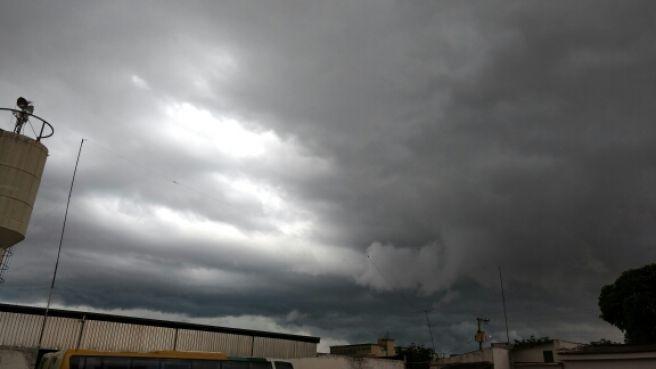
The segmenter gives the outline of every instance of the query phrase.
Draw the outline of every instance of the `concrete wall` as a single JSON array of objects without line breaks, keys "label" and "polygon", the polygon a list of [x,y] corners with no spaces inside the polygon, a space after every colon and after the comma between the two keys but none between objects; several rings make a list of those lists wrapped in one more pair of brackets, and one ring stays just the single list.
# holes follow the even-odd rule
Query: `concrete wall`
[{"label": "concrete wall", "polygon": [[528,347],[515,349],[512,351],[511,358],[513,363],[544,363],[544,358],[543,351],[551,351],[555,362],[560,362],[561,359],[558,353],[559,350],[568,349],[573,349],[578,347],[582,344],[571,342],[558,340],[554,340],[551,342],[543,343]]},{"label": "concrete wall", "polygon": [[560,362],[561,358],[558,352],[561,350],[570,350],[578,348],[582,346],[582,344],[581,343],[577,343],[559,340],[555,340],[554,343],[554,359],[556,362]]},{"label": "concrete wall", "polygon": [[0,346],[0,369],[31,369],[35,368],[37,352],[36,350],[12,347]]},{"label": "concrete wall", "polygon": [[[531,363],[543,363],[544,361],[543,351],[552,351],[555,355],[554,344],[552,341],[547,343],[539,344],[524,348],[517,348],[512,351],[512,362]],[[556,360],[555,356],[554,357],[554,362]]]},{"label": "concrete wall", "polygon": [[463,363],[488,362],[493,364],[495,369],[511,369],[510,355],[508,349],[503,347],[489,347],[479,351],[475,351],[459,355],[446,358],[438,359],[435,363],[431,364],[431,368],[440,368],[448,364]]},{"label": "concrete wall", "polygon": [[510,354],[509,350],[505,348],[494,347],[491,348],[493,360],[494,368],[497,369],[511,369],[511,363]]},{"label": "concrete wall", "polygon": [[444,365],[458,363],[487,362],[493,363],[494,361],[492,348],[486,348],[481,351],[475,351],[467,353],[461,355],[457,355],[451,356],[447,358],[438,359],[431,367],[440,368]]},{"label": "concrete wall", "polygon": [[564,369],[652,369],[656,368],[656,360],[646,360],[642,361],[638,360],[627,360],[625,361],[591,361],[569,362],[564,363]]},{"label": "concrete wall", "polygon": [[331,355],[323,355],[321,356],[312,358],[292,359],[287,359],[286,361],[291,362],[294,366],[295,369],[404,369],[404,363],[401,361],[370,358],[353,358],[345,356]]}]

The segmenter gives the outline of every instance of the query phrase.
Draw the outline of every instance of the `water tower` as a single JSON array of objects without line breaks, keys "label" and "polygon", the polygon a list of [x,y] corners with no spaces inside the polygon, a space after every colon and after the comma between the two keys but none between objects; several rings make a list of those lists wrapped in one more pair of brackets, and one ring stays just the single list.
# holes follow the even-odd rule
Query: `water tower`
[{"label": "water tower", "polygon": [[53,127],[41,117],[33,114],[34,110],[32,103],[21,97],[17,101],[17,108],[0,108],[1,111],[9,112],[12,116],[13,130],[9,131],[0,128],[0,274],[2,270],[2,265],[6,266],[7,249],[23,240],[25,236],[40,183],[48,152],[47,148],[41,143],[42,139],[52,136],[54,132]]}]

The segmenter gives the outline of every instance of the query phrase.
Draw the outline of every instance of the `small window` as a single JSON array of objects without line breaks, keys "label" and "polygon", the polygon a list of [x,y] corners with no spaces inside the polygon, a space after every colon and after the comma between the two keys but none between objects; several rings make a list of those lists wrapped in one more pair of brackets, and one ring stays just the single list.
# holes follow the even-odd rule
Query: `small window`
[{"label": "small window", "polygon": [[130,358],[122,357],[104,357],[103,360],[103,369],[130,369]]},{"label": "small window", "polygon": [[275,368],[278,369],[294,369],[293,365],[291,363],[282,361],[275,361]]},{"label": "small window", "polygon": [[102,361],[100,357],[86,357],[84,361],[84,369],[102,369]]},{"label": "small window", "polygon": [[131,369],[159,369],[159,360],[157,359],[145,358],[133,358],[132,361],[131,365]]},{"label": "small window", "polygon": [[545,364],[546,363],[552,363],[554,362],[554,358],[553,351],[543,351],[543,356]]},{"label": "small window", "polygon": [[192,363],[192,369],[219,369],[220,367],[220,363],[219,361],[209,360],[193,360]]},{"label": "small window", "polygon": [[261,361],[263,362],[251,362],[250,365],[250,369],[272,369],[272,364],[269,362]]},{"label": "small window", "polygon": [[69,368],[72,369],[84,369],[84,357],[78,356],[72,356],[71,358],[70,356]]},{"label": "small window", "polygon": [[189,360],[167,359],[162,359],[160,362],[160,368],[163,369],[191,369],[191,361]]},{"label": "small window", "polygon": [[226,361],[222,362],[222,369],[249,369],[249,362],[245,361]]}]

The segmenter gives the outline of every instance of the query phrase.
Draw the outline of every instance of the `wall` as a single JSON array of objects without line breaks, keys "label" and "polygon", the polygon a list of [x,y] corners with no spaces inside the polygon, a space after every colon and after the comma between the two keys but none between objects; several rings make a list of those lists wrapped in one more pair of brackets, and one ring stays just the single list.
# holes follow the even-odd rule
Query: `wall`
[{"label": "wall", "polygon": [[[552,351],[555,355],[556,353],[554,349],[554,342],[547,342],[549,343],[537,344],[529,347],[513,349],[512,354],[512,362],[529,363],[543,363],[544,361],[543,351]],[[555,356],[554,357],[555,362]]]},{"label": "wall", "polygon": [[365,357],[368,356],[383,356],[381,348],[379,346],[372,344],[356,344],[358,345],[335,346],[330,347],[330,354],[349,356]]},{"label": "wall", "polygon": [[442,358],[437,360],[433,363],[431,363],[431,368],[441,368],[445,365],[449,364],[462,363],[487,362],[492,363],[494,362],[493,353],[493,348],[485,348],[481,351],[474,351],[466,353],[461,355],[457,355],[451,356],[447,358]]},{"label": "wall", "polygon": [[635,361],[631,360],[624,361],[591,361],[569,362],[564,363],[564,369],[652,369],[656,368],[656,360]]},{"label": "wall", "polygon": [[560,362],[561,358],[558,352],[561,350],[570,350],[575,349],[582,346],[582,344],[580,343],[568,342],[570,341],[555,340],[554,342],[555,346],[554,351],[554,358],[556,362]]},{"label": "wall", "polygon": [[[183,329],[105,321],[49,316],[45,327],[42,347],[52,349],[63,349],[76,348],[106,351],[146,351],[169,350],[222,352],[236,356],[254,356],[287,358],[310,357],[316,355],[316,343],[296,341],[289,339],[265,337],[188,329]],[[38,346],[38,342],[43,316],[2,311],[0,315],[0,345],[17,347],[30,348]]]},{"label": "wall", "polygon": [[397,360],[390,360],[370,358],[354,358],[345,356],[331,355],[324,355],[312,358],[292,359],[286,360],[293,364],[295,369],[404,369],[404,362]]},{"label": "wall", "polygon": [[37,351],[30,349],[24,349],[12,347],[0,346],[0,369],[33,369],[35,365]]},{"label": "wall", "polygon": [[511,358],[513,363],[544,363],[544,358],[543,351],[551,351],[553,354],[554,362],[558,362],[562,361],[557,351],[564,349],[573,349],[581,346],[581,344],[572,342],[558,340],[554,340],[551,342],[543,343],[528,347],[515,349],[512,351]]},{"label": "wall", "polygon": [[561,354],[561,359],[563,362],[563,369],[652,369],[656,368],[656,350],[649,352],[617,353],[610,354],[608,353],[598,354],[572,355]]},{"label": "wall", "polygon": [[493,363],[495,369],[511,369],[511,364],[510,353],[507,348],[494,347],[490,350],[492,350]]}]

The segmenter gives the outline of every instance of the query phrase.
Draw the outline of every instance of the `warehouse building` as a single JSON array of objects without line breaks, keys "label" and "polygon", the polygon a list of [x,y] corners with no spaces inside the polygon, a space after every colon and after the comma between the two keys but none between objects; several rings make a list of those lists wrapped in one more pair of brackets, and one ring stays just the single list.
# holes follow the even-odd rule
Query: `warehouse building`
[{"label": "warehouse building", "polygon": [[[146,351],[169,350],[213,352],[223,352],[229,355],[280,358],[299,358],[316,356],[317,348],[320,339],[315,337],[187,323],[130,317],[86,312],[50,309],[46,323],[41,346],[42,349],[55,350],[74,348],[108,351]],[[36,307],[4,304],[0,304],[0,346],[26,348],[37,348],[44,318],[45,309]]]}]

